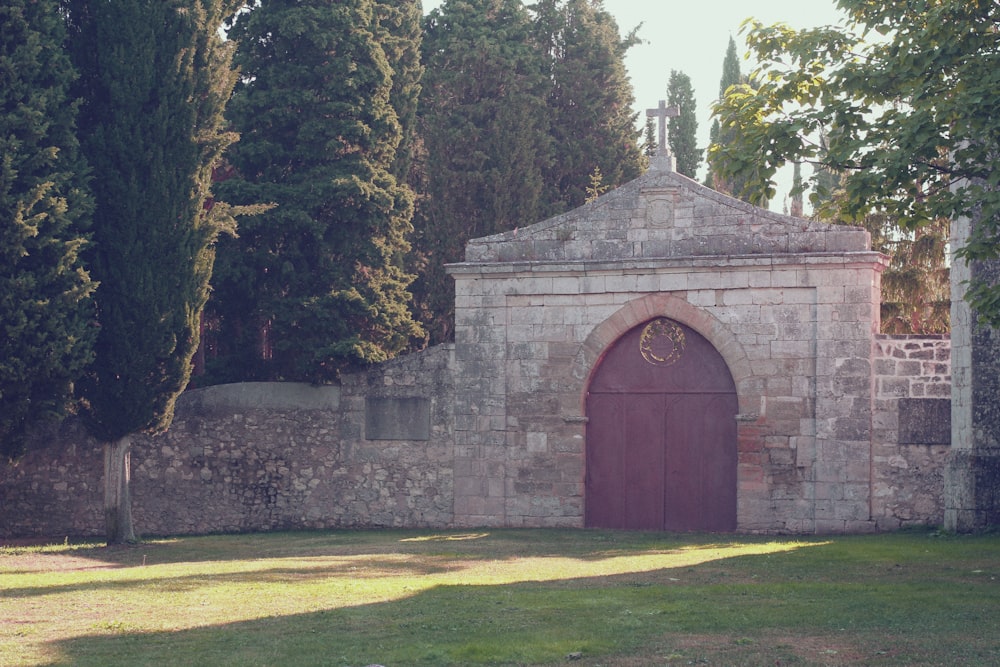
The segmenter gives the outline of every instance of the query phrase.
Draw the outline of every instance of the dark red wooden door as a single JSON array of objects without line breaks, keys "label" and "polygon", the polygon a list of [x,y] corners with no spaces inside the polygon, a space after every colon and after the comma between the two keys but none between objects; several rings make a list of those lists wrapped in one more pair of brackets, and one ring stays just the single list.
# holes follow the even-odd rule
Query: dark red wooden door
[{"label": "dark red wooden door", "polygon": [[706,339],[685,325],[660,317],[627,333],[605,354],[591,382],[587,399],[587,425],[585,522],[587,526],[630,529],[727,531],[736,529],[736,423],[737,401],[734,382],[722,357]]}]

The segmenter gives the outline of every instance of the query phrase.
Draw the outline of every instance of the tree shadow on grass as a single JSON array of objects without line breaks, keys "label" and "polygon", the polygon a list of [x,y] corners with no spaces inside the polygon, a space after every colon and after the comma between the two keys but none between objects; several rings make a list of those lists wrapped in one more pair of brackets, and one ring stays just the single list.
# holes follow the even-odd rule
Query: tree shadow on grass
[{"label": "tree shadow on grass", "polygon": [[[551,581],[488,585],[440,585],[388,601],[165,632],[129,632],[128,619],[99,628],[92,634],[50,644],[49,649],[61,656],[49,666],[198,665],[251,667],[268,665],[409,666],[558,664],[571,654],[580,656],[580,665],[612,664],[608,656],[646,655],[650,660],[626,664],[685,664],[707,660],[709,664],[826,664],[967,665],[998,664],[1000,648],[991,637],[970,638],[969,627],[997,627],[1000,617],[996,594],[973,585],[958,589],[949,583],[926,582],[911,588],[873,581],[829,581],[789,583],[771,575],[719,580],[704,568],[720,564],[715,562],[685,568]],[[731,559],[741,570],[752,570],[766,556],[754,555]],[[791,638],[808,638],[811,655],[799,655]],[[780,570],[781,560],[795,555],[791,552],[771,555]],[[774,637],[786,638],[771,647]],[[707,644],[719,644],[708,653]]]},{"label": "tree shadow on grass", "polygon": [[[567,563],[594,563],[619,559],[670,556],[694,562],[714,559],[747,540],[719,541],[717,537],[644,533],[581,531],[504,530],[491,532],[418,532],[414,531],[294,533],[177,538],[119,547],[81,547],[62,553],[0,557],[0,573],[10,574],[100,570],[85,580],[69,583],[5,588],[4,597],[17,598],[83,592],[113,592],[151,590],[174,592],[194,590],[206,585],[289,583],[329,580],[423,577],[461,571],[478,562],[509,564],[533,559],[540,578],[560,578],[559,568]],[[178,574],[174,565],[190,565],[195,570],[207,563],[218,565],[195,574]],[[756,540],[782,550],[810,544],[792,540],[784,547],[779,540]],[[225,564],[240,561],[237,572]],[[30,566],[18,567],[31,558],[36,559]]]}]

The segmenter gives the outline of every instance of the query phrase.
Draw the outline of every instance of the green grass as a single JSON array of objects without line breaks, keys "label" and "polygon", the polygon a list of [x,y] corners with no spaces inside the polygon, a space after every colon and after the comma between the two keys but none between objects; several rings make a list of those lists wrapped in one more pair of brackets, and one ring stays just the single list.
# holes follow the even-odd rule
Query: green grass
[{"label": "green grass", "polygon": [[567,664],[627,667],[658,665],[1000,665],[1000,536],[957,537],[922,532],[867,536],[796,538],[680,535],[572,530],[484,530],[471,532],[414,531],[285,533],[164,539],[116,549],[86,544],[23,548],[0,547],[0,665],[116,665],[299,666],[544,665]]}]

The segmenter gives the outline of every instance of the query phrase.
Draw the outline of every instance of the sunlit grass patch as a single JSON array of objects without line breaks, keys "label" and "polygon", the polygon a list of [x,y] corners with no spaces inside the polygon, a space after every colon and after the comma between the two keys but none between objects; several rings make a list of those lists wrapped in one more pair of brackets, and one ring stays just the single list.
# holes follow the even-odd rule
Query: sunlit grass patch
[{"label": "sunlit grass patch", "polygon": [[877,536],[804,539],[692,536],[604,531],[499,530],[343,532],[218,536],[149,541],[126,549],[74,544],[0,551],[0,665],[142,665],[179,664],[202,665],[514,665],[561,664],[571,654],[576,664],[682,664],[706,659],[715,664],[937,664],[922,656],[958,656],[947,664],[979,664],[1000,659],[998,645],[986,636],[969,642],[966,630],[1000,621],[997,583],[1000,537],[941,538],[922,533]]}]

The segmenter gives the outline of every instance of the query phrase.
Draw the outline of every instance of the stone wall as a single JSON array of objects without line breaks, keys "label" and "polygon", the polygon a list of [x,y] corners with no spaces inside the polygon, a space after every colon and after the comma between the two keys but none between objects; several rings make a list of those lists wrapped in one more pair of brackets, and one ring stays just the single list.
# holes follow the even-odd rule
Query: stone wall
[{"label": "stone wall", "polygon": [[[727,364],[736,388],[737,522],[740,531],[775,533],[861,532],[940,522],[950,375],[947,340],[878,336],[878,301],[885,256],[870,251],[868,234],[858,229],[782,216],[721,195],[656,164],[646,175],[574,211],[543,222],[468,243],[465,262],[448,267],[456,282],[456,342],[346,376],[339,387],[244,385],[189,391],[180,399],[174,425],[163,436],[136,438],[132,455],[134,515],[139,534],[167,534],[344,527],[584,526],[588,423],[586,399],[590,378],[608,349],[630,330],[660,316],[681,322],[706,338]],[[102,535],[100,448],[69,422],[38,436],[38,445],[19,465],[0,470],[0,535]]]},{"label": "stone wall", "polygon": [[[380,526],[448,526],[453,521],[452,431],[452,348],[443,346],[344,377],[341,386],[314,387],[294,384],[247,384],[219,386],[185,392],[178,402],[175,419],[168,433],[156,437],[136,436],[131,453],[133,512],[137,533],[148,535]],[[77,420],[37,432],[31,452],[17,464],[0,470],[0,536],[103,536],[103,448],[87,436]]]},{"label": "stone wall", "polygon": [[875,530],[871,509],[871,425],[872,339],[877,330],[877,305],[884,257],[870,251],[865,231],[781,216],[720,195],[672,172],[653,171],[577,210],[530,227],[469,242],[465,262],[448,268],[456,280],[456,382],[469,390],[456,406],[456,521],[468,525],[583,525],[587,423],[584,405],[588,379],[604,351],[631,328],[657,317],[673,318],[703,335],[723,356],[733,376],[738,394],[738,527],[743,531],[813,533]]},{"label": "stone wall", "polygon": [[[144,535],[354,527],[443,527],[504,521],[503,525],[580,525],[584,488],[580,478],[585,428],[573,390],[562,403],[530,401],[530,388],[572,382],[555,371],[578,365],[578,346],[556,341],[550,346],[511,344],[506,365],[528,364],[543,351],[547,362],[526,374],[515,388],[508,440],[489,451],[453,447],[454,423],[491,435],[491,418],[456,419],[454,406],[476,410],[474,393],[453,394],[454,348],[444,346],[347,376],[340,387],[262,384],[231,385],[188,391],[181,397],[173,427],[163,436],[137,438],[132,449],[134,512],[138,532]],[[856,462],[871,469],[871,515],[877,530],[892,530],[913,525],[938,525],[943,518],[942,470],[948,449],[950,391],[949,340],[945,337],[878,336],[874,342],[874,397],[871,458]],[[101,447],[87,437],[78,421],[70,420],[36,433],[36,447],[20,464],[0,471],[0,537],[103,535]],[[779,437],[781,416],[799,418],[796,406],[773,402],[766,415],[741,415],[743,524],[749,496],[799,493],[799,449],[809,451],[807,442]],[[504,480],[496,502],[481,485],[481,470]],[[765,453],[769,472],[748,479],[748,471],[763,470]],[[488,453],[492,459],[470,461],[470,453]],[[484,516],[491,502],[497,503],[497,516]]]},{"label": "stone wall", "polygon": [[[1000,260],[969,262],[956,256],[951,265],[951,314],[954,369],[952,419],[952,447],[945,475],[945,528],[961,532],[992,530],[1000,526],[1000,400],[1000,331],[980,320],[979,315],[965,298],[969,285],[979,282],[994,286],[1000,282]],[[959,218],[951,222],[951,248],[960,248],[966,245],[978,222],[968,218]]]},{"label": "stone wall", "polygon": [[946,336],[877,336],[874,342],[875,350],[872,445],[873,484],[872,512],[880,530],[892,530],[913,525],[940,525],[944,519],[943,476],[951,441],[951,340]]},{"label": "stone wall", "polygon": [[[857,306],[879,288],[871,256],[802,256],[780,263],[743,258],[713,258],[693,267],[691,262],[652,261],[626,268],[588,266],[586,280],[569,280],[575,266],[534,263],[512,272],[488,265],[455,267],[458,289],[456,354],[460,383],[476,390],[457,405],[456,519],[471,525],[582,525],[586,420],[582,407],[588,378],[603,350],[631,328],[659,315],[678,320],[704,335],[724,357],[734,377],[739,398],[739,528],[746,531],[812,533],[874,530],[870,514],[870,407],[872,310]],[[498,346],[505,355],[490,355]],[[642,285],[654,287],[644,295]]]}]

